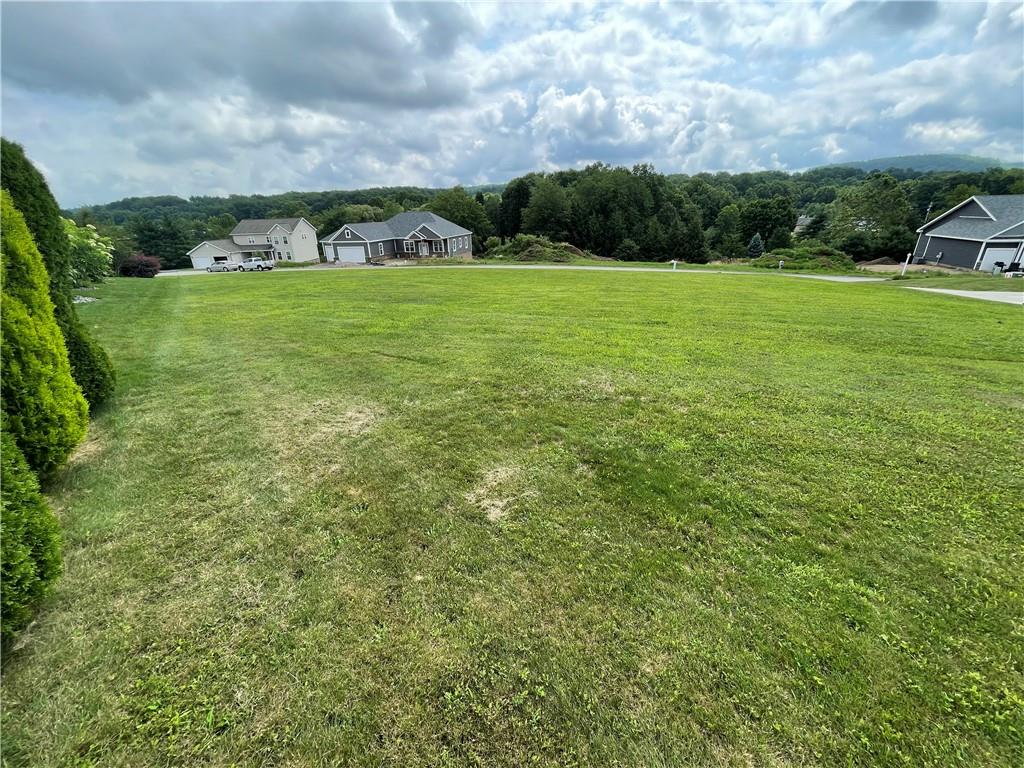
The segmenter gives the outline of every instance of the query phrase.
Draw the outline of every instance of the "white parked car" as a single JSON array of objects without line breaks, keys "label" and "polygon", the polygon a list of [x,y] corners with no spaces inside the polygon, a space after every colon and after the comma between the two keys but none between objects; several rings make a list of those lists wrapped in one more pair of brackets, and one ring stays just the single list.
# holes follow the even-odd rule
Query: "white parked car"
[{"label": "white parked car", "polygon": [[222,272],[237,271],[239,267],[238,263],[227,261],[218,261],[213,263],[206,268],[206,271],[211,272]]},{"label": "white parked car", "polygon": [[272,270],[274,267],[274,263],[272,260],[255,257],[251,257],[243,260],[238,267],[240,271],[257,271]]}]

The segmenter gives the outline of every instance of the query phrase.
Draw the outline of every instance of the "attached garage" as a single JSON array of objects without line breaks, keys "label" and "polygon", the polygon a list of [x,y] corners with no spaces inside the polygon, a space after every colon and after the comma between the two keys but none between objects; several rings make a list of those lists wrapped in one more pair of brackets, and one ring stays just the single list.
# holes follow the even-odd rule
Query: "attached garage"
[{"label": "attached garage", "polygon": [[242,258],[238,248],[231,240],[216,240],[212,241],[204,241],[187,253],[190,258],[194,269],[207,269],[213,262],[226,261],[238,261]]},{"label": "attached garage", "polygon": [[913,255],[916,263],[933,263],[941,266],[989,272],[995,270],[997,262],[1002,262],[1001,269],[1019,271],[1024,254],[1024,195],[980,195],[972,197],[930,221],[918,229],[919,237]]},{"label": "attached garage", "polygon": [[976,269],[983,271],[991,271],[995,266],[997,262],[1002,262],[1003,266],[1013,263],[1019,259],[1015,259],[1018,249],[1018,244],[1013,244],[1008,247],[1005,245],[996,246],[990,245],[985,248],[981,255]]},{"label": "attached garage", "polygon": [[334,245],[333,247],[335,260],[346,263],[365,263],[367,259],[365,246],[361,245]]}]

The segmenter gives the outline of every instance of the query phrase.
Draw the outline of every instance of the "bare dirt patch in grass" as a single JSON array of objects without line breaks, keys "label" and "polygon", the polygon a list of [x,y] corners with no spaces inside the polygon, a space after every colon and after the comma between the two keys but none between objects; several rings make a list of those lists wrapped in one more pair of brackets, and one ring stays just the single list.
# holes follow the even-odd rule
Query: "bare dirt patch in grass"
[{"label": "bare dirt patch in grass", "polygon": [[506,516],[512,503],[521,495],[514,493],[514,487],[521,475],[521,469],[513,465],[495,467],[486,473],[480,483],[464,495],[468,503],[480,509],[490,522],[497,522]]}]

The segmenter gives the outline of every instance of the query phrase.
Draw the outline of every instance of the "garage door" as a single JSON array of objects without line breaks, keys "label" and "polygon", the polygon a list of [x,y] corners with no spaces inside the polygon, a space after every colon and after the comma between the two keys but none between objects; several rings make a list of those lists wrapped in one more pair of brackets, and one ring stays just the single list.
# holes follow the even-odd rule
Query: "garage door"
[{"label": "garage door", "polygon": [[211,256],[207,255],[197,255],[192,256],[193,267],[197,269],[204,269],[210,265],[213,260]]},{"label": "garage door", "polygon": [[1013,262],[1016,248],[990,248],[985,250],[977,269],[984,271],[991,271],[995,263],[1000,261],[1007,265]]},{"label": "garage door", "polygon": [[365,249],[361,246],[335,246],[335,252],[337,260],[343,262],[366,263]]}]

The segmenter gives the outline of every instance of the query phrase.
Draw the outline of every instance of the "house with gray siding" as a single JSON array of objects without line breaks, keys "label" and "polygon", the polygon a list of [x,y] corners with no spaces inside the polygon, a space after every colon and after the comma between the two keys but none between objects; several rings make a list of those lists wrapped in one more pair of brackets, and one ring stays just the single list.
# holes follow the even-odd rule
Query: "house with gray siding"
[{"label": "house with gray siding", "polygon": [[972,270],[991,271],[999,261],[1006,267],[1024,260],[1024,195],[978,195],[970,198],[932,220],[917,230],[919,236],[913,255],[915,263],[932,263],[942,266]]},{"label": "house with gray siding", "polygon": [[328,262],[349,263],[364,263],[394,258],[455,257],[469,257],[472,253],[472,232],[431,212],[421,211],[409,211],[398,214],[383,222],[364,222],[345,225],[321,240],[324,256]]}]

